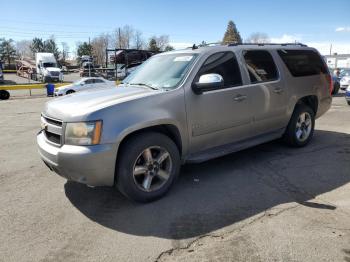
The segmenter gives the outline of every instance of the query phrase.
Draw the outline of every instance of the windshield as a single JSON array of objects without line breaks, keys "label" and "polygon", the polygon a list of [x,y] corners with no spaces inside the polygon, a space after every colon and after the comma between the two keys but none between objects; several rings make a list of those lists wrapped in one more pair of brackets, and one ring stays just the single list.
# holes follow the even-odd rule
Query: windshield
[{"label": "windshield", "polygon": [[50,67],[57,67],[56,63],[43,63],[43,67],[45,68]]},{"label": "windshield", "polygon": [[72,84],[75,85],[79,85],[83,83],[84,84],[85,83],[85,79],[81,79],[76,81]]},{"label": "windshield", "polygon": [[123,81],[123,83],[128,84],[141,85],[148,86],[155,89],[172,89],[176,88],[182,79],[183,79],[194,60],[197,54],[168,54],[164,55],[160,55],[152,57],[140,66]]}]

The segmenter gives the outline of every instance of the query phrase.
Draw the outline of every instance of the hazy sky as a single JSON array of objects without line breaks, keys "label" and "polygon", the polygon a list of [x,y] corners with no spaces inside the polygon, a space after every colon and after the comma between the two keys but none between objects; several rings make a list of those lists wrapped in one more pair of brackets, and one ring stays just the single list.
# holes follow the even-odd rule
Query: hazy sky
[{"label": "hazy sky", "polygon": [[196,43],[200,43],[203,39],[207,42],[215,42],[222,39],[228,20],[232,19],[236,24],[243,38],[247,38],[253,32],[264,32],[275,42],[290,42],[299,41],[315,47],[325,54],[329,53],[330,44],[333,44],[333,52],[344,53],[350,53],[350,0],[334,0],[330,1],[312,0],[246,1],[218,0],[213,1],[181,0],[171,1],[159,0],[137,1],[133,0],[123,1],[108,1],[104,0],[94,1],[77,1],[69,0],[37,2],[13,0],[1,2],[0,31],[0,37],[11,38],[15,40],[30,39],[36,36],[46,39],[53,34],[58,43],[67,42],[73,52],[78,41],[86,41],[101,33],[112,33],[117,27],[128,24],[143,32],[143,36],[147,39],[153,35],[169,34],[171,44],[178,49]]}]

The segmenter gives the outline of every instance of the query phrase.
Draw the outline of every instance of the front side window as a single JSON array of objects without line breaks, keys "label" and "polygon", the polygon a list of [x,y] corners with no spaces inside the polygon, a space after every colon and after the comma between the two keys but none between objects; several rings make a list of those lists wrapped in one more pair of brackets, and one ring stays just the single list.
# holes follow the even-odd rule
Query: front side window
[{"label": "front side window", "polygon": [[175,89],[180,83],[184,78],[195,59],[198,54],[190,53],[179,53],[175,54],[169,54],[159,55],[152,57],[145,62],[139,67],[122,82],[125,84],[136,85],[140,85],[147,86],[154,89],[163,89],[168,90]]},{"label": "front side window", "polygon": [[269,81],[273,81],[278,79],[278,74],[276,66],[271,55],[268,51],[260,50],[255,50],[251,51],[244,51],[244,57],[249,75],[251,83],[257,83]]},{"label": "front side window", "polygon": [[91,84],[95,81],[93,79],[89,79],[85,81],[85,84]]},{"label": "front side window", "polygon": [[242,85],[242,80],[240,71],[238,63],[235,56],[233,52],[220,52],[210,56],[204,63],[197,76],[197,79],[194,81],[197,81],[201,75],[213,73],[218,74],[222,76],[224,81],[224,88],[232,87]]}]

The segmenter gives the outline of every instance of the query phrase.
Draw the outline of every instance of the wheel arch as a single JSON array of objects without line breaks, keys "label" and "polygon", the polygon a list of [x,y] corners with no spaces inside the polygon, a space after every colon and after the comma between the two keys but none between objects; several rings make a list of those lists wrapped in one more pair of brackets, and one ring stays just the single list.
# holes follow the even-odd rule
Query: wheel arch
[{"label": "wheel arch", "polygon": [[302,103],[310,107],[313,111],[316,117],[317,114],[319,101],[318,102],[318,97],[315,95],[310,95],[299,98],[299,99],[296,103],[294,108],[294,110],[297,105]]},{"label": "wheel arch", "polygon": [[156,125],[152,125],[133,130],[123,135],[121,139],[119,140],[116,157],[115,174],[115,179],[114,177],[115,182],[116,182],[118,162],[119,156],[122,149],[126,144],[128,140],[135,136],[140,135],[144,133],[154,132],[163,134],[170,138],[175,144],[177,147],[179,151],[180,158],[182,158],[183,152],[183,141],[179,129],[176,125],[172,124],[158,124]]},{"label": "wheel arch", "polygon": [[75,93],[76,91],[73,89],[69,89],[66,91],[65,92],[66,95],[71,93]]}]

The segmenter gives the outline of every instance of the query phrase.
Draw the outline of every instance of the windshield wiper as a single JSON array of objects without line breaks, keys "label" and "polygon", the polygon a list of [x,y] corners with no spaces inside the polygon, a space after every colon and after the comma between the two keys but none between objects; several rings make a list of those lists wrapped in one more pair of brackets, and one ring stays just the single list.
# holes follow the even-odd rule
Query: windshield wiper
[{"label": "windshield wiper", "polygon": [[159,90],[159,88],[154,87],[150,85],[143,83],[132,83],[131,84],[130,82],[125,84],[132,85],[144,86],[150,88],[154,90]]}]

